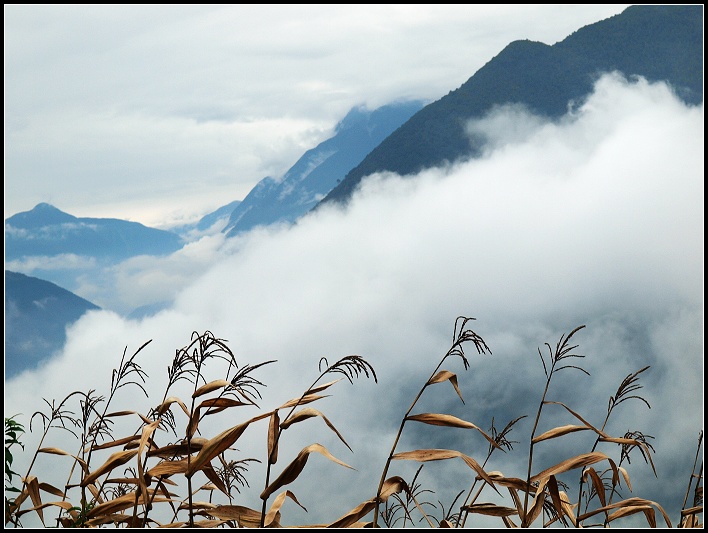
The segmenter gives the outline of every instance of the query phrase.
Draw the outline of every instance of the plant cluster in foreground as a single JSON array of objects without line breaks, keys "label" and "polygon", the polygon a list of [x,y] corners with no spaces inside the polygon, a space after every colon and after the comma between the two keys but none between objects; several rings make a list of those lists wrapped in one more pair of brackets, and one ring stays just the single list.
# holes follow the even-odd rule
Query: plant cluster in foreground
[{"label": "plant cluster in foreground", "polygon": [[[316,442],[305,447],[286,466],[279,468],[279,446],[289,428],[317,417],[349,448],[343,435],[323,413],[312,407],[337,381],[377,377],[373,367],[363,358],[353,354],[331,364],[322,359],[318,375],[302,394],[270,410],[261,410],[257,403],[261,399],[259,371],[276,361],[240,366],[225,341],[208,332],[192,334],[191,342],[177,351],[167,371],[168,382],[160,403],[147,410],[111,411],[110,406],[122,388],[145,393],[148,377],[136,360],[149,341],[127,358],[125,349],[105,397],[93,390],[72,392],[60,402],[46,400],[48,411],[34,413],[29,424],[42,425],[40,443],[23,478],[12,470],[14,456],[25,428],[13,416],[5,418],[5,524],[20,527],[26,514],[35,512],[43,524],[62,527],[96,527],[104,525],[124,527],[283,527],[282,507],[288,499],[306,510],[294,493],[286,488],[301,475],[311,454],[318,454],[343,467],[352,468]],[[632,489],[627,468],[631,454],[639,454],[653,470],[651,437],[637,430],[614,436],[606,432],[608,421],[622,403],[631,400],[650,405],[640,394],[639,377],[649,366],[625,377],[609,400],[603,423],[597,427],[565,403],[551,399],[552,380],[560,371],[585,373],[571,340],[584,326],[578,327],[538,352],[547,379],[535,415],[528,450],[527,470],[520,478],[485,469],[492,454],[513,450],[510,433],[525,414],[510,421],[499,431],[493,418],[489,430],[451,414],[416,412],[420,398],[441,383],[449,383],[464,404],[456,375],[447,368],[457,359],[466,370],[471,366],[464,349],[471,345],[478,354],[492,353],[483,339],[469,327],[470,318],[457,317],[450,346],[406,410],[378,481],[373,481],[371,497],[332,522],[310,527],[402,527],[422,524],[431,527],[471,527],[479,514],[498,518],[500,527],[553,526],[577,527],[610,526],[625,517],[641,513],[650,527],[673,524],[659,503],[637,497],[623,497],[622,493]],[[473,430],[487,444],[484,458],[474,458],[454,449],[398,450],[404,430],[412,423]],[[470,470],[469,482],[449,505],[427,501],[432,493],[417,480],[425,462],[459,460]],[[242,456],[234,447],[247,430],[261,422],[266,432],[265,471],[260,510],[238,504],[242,490],[251,489],[247,477],[250,464],[261,459]],[[534,467],[534,453],[538,447],[576,432],[586,432],[594,437],[587,449],[539,472]],[[682,527],[702,527],[702,430],[678,525]],[[59,488],[37,478],[32,469],[40,454],[56,455],[56,463],[67,461],[66,483]],[[203,435],[199,427],[206,418],[227,412],[220,419],[239,422],[214,435]],[[571,422],[538,434],[539,422],[548,409],[560,410]],[[44,445],[53,431],[66,431],[77,440],[74,452]],[[397,460],[422,463],[410,482],[390,472]],[[120,419],[135,421],[135,431],[115,436],[115,422]],[[258,415],[240,419],[237,415],[245,405],[258,407]],[[188,399],[172,394],[178,383],[190,385]],[[206,372],[216,365],[224,371],[215,379]]]}]

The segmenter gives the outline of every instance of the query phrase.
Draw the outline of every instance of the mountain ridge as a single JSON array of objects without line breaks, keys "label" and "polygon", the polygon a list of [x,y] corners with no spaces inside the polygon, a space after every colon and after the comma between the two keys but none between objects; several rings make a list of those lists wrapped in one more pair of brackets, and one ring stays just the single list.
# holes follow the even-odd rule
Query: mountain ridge
[{"label": "mountain ridge", "polygon": [[100,307],[57,285],[48,281],[5,269],[5,377],[11,377],[26,369],[32,368],[51,357],[53,353],[62,348],[66,340],[66,328],[77,320],[87,312],[93,310],[100,310]]},{"label": "mountain ridge", "polygon": [[566,112],[569,102],[581,100],[592,90],[592,85],[602,72],[618,70],[628,76],[639,75],[651,81],[668,81],[680,97],[690,104],[702,102],[703,59],[702,55],[703,6],[630,6],[620,14],[581,28],[554,45],[525,40],[513,41],[458,88],[423,108],[368,154],[318,205],[332,202],[345,203],[364,177],[377,172],[394,172],[403,176],[414,174],[424,169],[479,156],[483,144],[469,140],[463,125],[472,118],[480,118],[494,106],[510,103],[521,103],[533,112],[552,119],[558,118]]}]

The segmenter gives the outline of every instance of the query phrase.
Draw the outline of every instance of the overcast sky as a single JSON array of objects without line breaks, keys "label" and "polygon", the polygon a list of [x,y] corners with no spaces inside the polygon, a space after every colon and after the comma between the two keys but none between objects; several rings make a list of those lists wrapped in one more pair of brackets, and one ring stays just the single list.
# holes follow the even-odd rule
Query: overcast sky
[{"label": "overcast sky", "polygon": [[[227,340],[241,365],[276,359],[278,363],[255,374],[267,384],[261,406],[268,410],[299,394],[317,375],[317,361],[358,354],[374,365],[379,379],[338,384],[318,407],[327,415],[355,451],[349,452],[318,419],[285,436],[277,472],[305,446],[317,441],[358,470],[350,472],[319,457],[308,462],[304,476],[289,487],[310,513],[286,503],[283,524],[330,522],[373,495],[402,415],[449,346],[456,316],[477,317],[470,326],[487,341],[493,355],[478,356],[469,345],[470,370],[465,372],[459,359],[448,360],[443,368],[458,374],[465,405],[445,383],[430,388],[416,412],[447,412],[487,429],[493,416],[499,430],[512,418],[527,415],[508,438],[518,442],[513,453],[498,455],[487,468],[524,478],[532,421],[546,381],[537,350],[584,324],[573,340],[584,359],[572,360],[592,375],[568,368],[555,375],[548,395],[601,426],[608,401],[624,377],[648,365],[637,391],[652,407],[633,399],[620,405],[606,429],[613,437],[637,430],[651,436],[657,477],[636,452],[627,467],[633,489],[622,494],[654,500],[666,508],[675,526],[690,476],[703,419],[703,264],[704,244],[703,107],[685,107],[664,84],[631,83],[618,76],[606,76],[583,106],[553,124],[511,106],[469,125],[469,129],[490,139],[489,152],[479,159],[444,169],[431,169],[410,180],[388,175],[369,177],[346,210],[331,206],[301,220],[297,226],[256,231],[231,239],[209,236],[170,257],[116,266],[125,294],[172,288],[173,306],[151,318],[133,322],[108,311],[88,313],[69,330],[66,348],[39,370],[25,373],[5,383],[5,416],[22,412],[21,422],[43,405],[40,397],[60,399],[73,390],[92,388],[105,395],[120,355],[154,339],[138,359],[150,376],[150,401],[122,388],[112,408],[146,411],[160,401],[166,380],[165,368],[194,331],[209,331]],[[466,430],[408,425],[398,449],[453,448],[483,461],[487,443]],[[462,462],[427,463],[419,481],[448,507],[457,492],[470,488],[471,475]],[[581,433],[535,446],[534,472],[592,448],[594,436]],[[245,432],[233,456],[264,458],[266,422]],[[35,469],[42,480],[66,483],[63,458],[42,456]],[[235,503],[258,508],[264,470],[253,464],[248,477],[251,486]],[[255,414],[254,408],[202,425],[205,436],[211,436]],[[561,409],[547,406],[539,430],[578,422]],[[389,473],[410,480],[418,463],[396,462]],[[44,444],[77,451],[59,431]],[[600,449],[619,461],[618,447],[605,445]],[[501,525],[498,519],[477,518],[472,524]],[[28,465],[29,453],[16,458],[19,472]],[[25,437],[28,451],[36,448],[37,434]],[[511,505],[489,493],[484,500]],[[188,399],[187,390],[174,390],[174,394]],[[578,478],[570,477],[572,494]]]},{"label": "overcast sky", "polygon": [[263,176],[281,176],[305,151],[331,135],[333,126],[355,105],[375,107],[401,98],[436,100],[458,87],[513,40],[528,39],[553,44],[581,27],[621,12],[627,5],[368,5],[96,6],[6,5],[4,9],[5,99],[5,218],[46,201],[75,216],[123,218],[159,227],[193,219],[234,200],[242,199]]},{"label": "overcast sky", "polygon": [[[373,495],[402,414],[448,348],[457,315],[477,317],[470,326],[485,339],[494,354],[480,357],[468,346],[469,372],[455,359],[444,366],[459,375],[464,406],[446,383],[432,387],[417,412],[448,412],[487,429],[493,415],[498,428],[519,415],[534,416],[545,381],[537,350],[584,323],[574,339],[590,377],[567,369],[555,376],[550,395],[601,426],[608,399],[625,376],[651,364],[640,380],[651,409],[639,401],[623,403],[607,428],[614,437],[636,429],[652,436],[658,480],[638,454],[627,467],[635,495],[660,502],[676,525],[703,422],[704,106],[687,108],[664,86],[607,75],[582,107],[552,124],[512,106],[468,125],[470,131],[489,138],[489,152],[479,159],[444,169],[431,169],[410,180],[388,175],[367,178],[346,210],[329,206],[289,227],[260,230],[227,240],[221,235],[206,236],[169,257],[136,257],[83,282],[79,295],[121,312],[156,300],[171,302],[167,310],[138,322],[109,311],[88,313],[69,330],[66,347],[43,367],[5,382],[5,411],[27,425],[29,414],[81,387],[106,395],[119,356],[153,340],[138,359],[150,376],[150,401],[122,388],[112,408],[146,411],[163,395],[166,367],[194,330],[226,338],[240,365],[279,360],[256,375],[267,384],[261,405],[268,410],[299,394],[316,377],[318,359],[360,354],[374,365],[380,382],[339,383],[319,406],[354,448],[351,454],[318,419],[289,432],[282,448],[279,469],[303,447],[317,441],[358,470],[350,472],[318,457],[307,463],[306,476],[290,486],[309,513],[287,502],[283,514],[285,524],[331,521]],[[581,27],[620,12],[625,5],[623,6],[188,6],[160,7],[5,6],[5,218],[45,200],[76,216],[119,217],[157,226],[199,215],[244,196],[264,175],[281,175],[308,149],[327,137],[336,123],[354,105],[378,106],[399,98],[437,99],[458,87],[511,41],[526,38],[553,44]],[[398,450],[450,447],[484,460],[486,442],[464,430],[408,427]],[[469,487],[470,477],[462,462],[426,464],[421,482],[448,506],[456,493]],[[521,444],[488,466],[511,476],[524,477],[532,420],[524,419],[510,436]],[[552,441],[536,447],[534,472],[590,448],[595,439],[579,433],[570,449]],[[244,456],[263,460],[266,424],[250,429],[237,446]],[[35,473],[60,487],[67,479],[62,458],[43,456]],[[264,471],[254,464],[240,504],[257,507]],[[202,428],[207,437],[256,413],[245,409],[241,419],[218,418]],[[543,429],[576,422],[549,407],[542,418]],[[78,449],[60,431],[44,445]],[[409,477],[419,465],[399,462],[389,474]],[[27,450],[35,451],[37,434],[26,435]],[[31,455],[15,457],[23,475]]]}]

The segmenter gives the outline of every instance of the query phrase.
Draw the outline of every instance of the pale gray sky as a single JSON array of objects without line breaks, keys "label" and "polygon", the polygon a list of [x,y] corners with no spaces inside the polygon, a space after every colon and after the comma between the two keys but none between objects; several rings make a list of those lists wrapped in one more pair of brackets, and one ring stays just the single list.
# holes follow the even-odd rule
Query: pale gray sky
[{"label": "pale gray sky", "polygon": [[333,127],[354,105],[378,106],[404,97],[436,100],[462,84],[513,40],[528,39],[553,44],[581,27],[621,12],[628,5],[173,5],[161,6],[4,5],[5,113],[5,218],[46,201],[76,216],[123,218],[157,226],[190,219],[245,196],[262,177],[282,175],[304,152],[329,136]]}]

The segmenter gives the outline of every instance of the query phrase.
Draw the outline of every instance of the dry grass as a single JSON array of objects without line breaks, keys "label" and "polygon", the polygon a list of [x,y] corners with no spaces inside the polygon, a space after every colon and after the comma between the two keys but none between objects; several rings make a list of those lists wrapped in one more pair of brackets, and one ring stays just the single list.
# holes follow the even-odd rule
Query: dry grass
[{"label": "dry grass", "polygon": [[[30,420],[30,431],[41,431],[40,443],[19,488],[13,488],[12,447],[16,453],[24,427],[13,417],[6,419],[6,526],[22,527],[23,517],[34,512],[46,526],[73,527],[283,527],[282,507],[287,499],[304,508],[294,493],[286,488],[301,475],[311,454],[320,454],[340,467],[352,468],[316,442],[305,447],[286,466],[278,468],[279,446],[289,428],[317,417],[349,448],[344,436],[314,404],[341,379],[377,378],[373,367],[360,356],[347,356],[330,365],[322,359],[318,377],[298,396],[271,410],[262,410],[257,403],[264,383],[257,377],[271,361],[240,367],[226,342],[209,332],[192,334],[191,342],[176,352],[168,371],[167,385],[160,404],[147,410],[109,411],[120,388],[146,394],[148,377],[136,360],[149,344],[144,344],[128,358],[125,351],[105,397],[93,390],[72,392],[59,403],[46,401],[48,411],[35,413]],[[513,527],[552,526],[581,527],[621,525],[624,517],[640,514],[649,526],[672,526],[672,521],[659,503],[638,497],[622,498],[620,488],[632,490],[628,468],[630,455],[638,453],[653,470],[651,437],[638,431],[613,436],[605,431],[609,420],[620,404],[630,400],[649,404],[640,394],[640,376],[648,367],[626,376],[609,401],[603,424],[598,428],[567,404],[551,399],[553,378],[561,371],[588,373],[578,364],[582,357],[571,342],[584,326],[576,328],[539,352],[546,379],[529,441],[526,473],[521,477],[485,469],[492,454],[512,451],[516,442],[508,439],[521,415],[498,431],[493,419],[489,430],[452,414],[414,412],[422,396],[439,390],[448,382],[464,404],[456,374],[445,368],[459,359],[466,371],[470,364],[463,349],[471,344],[479,354],[492,352],[483,339],[468,327],[471,319],[460,316],[455,322],[451,346],[420,389],[402,419],[379,480],[372,480],[371,498],[353,506],[349,512],[327,524],[313,524],[309,527],[403,527],[421,524],[431,527],[470,527],[478,515],[497,517],[499,526]],[[467,429],[488,445],[485,457],[475,458],[454,449],[398,450],[402,435],[409,423]],[[469,470],[470,486],[462,487],[449,505],[429,501],[433,494],[417,480],[424,464],[433,461],[456,461]],[[255,458],[243,456],[234,448],[247,429],[259,425],[265,433],[265,471],[260,510],[238,504],[241,491],[251,489],[246,476]],[[538,472],[534,466],[534,450],[579,431],[594,434],[594,445]],[[702,431],[677,527],[702,527]],[[57,487],[38,479],[33,472],[39,454],[56,456],[56,465],[68,464],[65,485]],[[232,413],[225,419],[240,421],[215,435],[202,435],[200,425],[207,418],[223,412]],[[571,423],[537,434],[539,423],[548,408],[565,413]],[[74,453],[47,445],[54,431],[69,432],[77,442]],[[410,482],[389,472],[398,460],[422,463]],[[115,435],[115,420],[132,420],[137,428],[132,433]],[[177,383],[189,383],[189,398],[172,395]],[[245,406],[258,407],[258,414],[249,418],[237,417]],[[212,365],[226,370],[216,380],[206,372]],[[570,491],[570,479],[577,481],[577,491]],[[615,457],[597,449],[615,449]],[[163,443],[165,435],[176,439]]]}]

